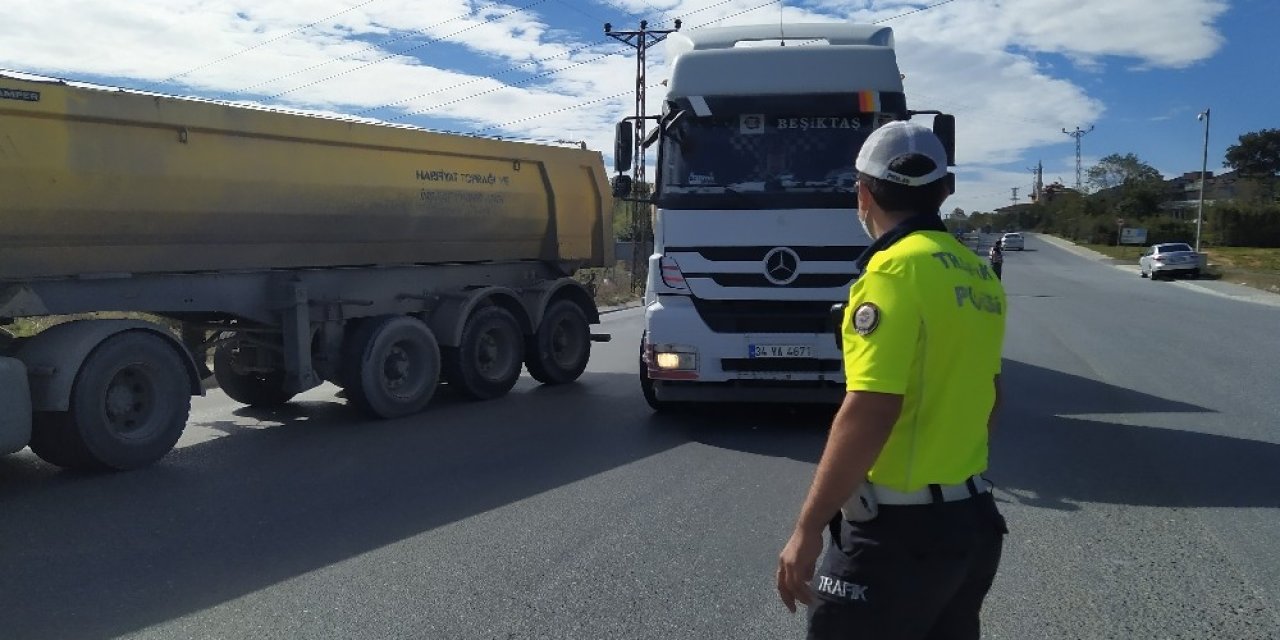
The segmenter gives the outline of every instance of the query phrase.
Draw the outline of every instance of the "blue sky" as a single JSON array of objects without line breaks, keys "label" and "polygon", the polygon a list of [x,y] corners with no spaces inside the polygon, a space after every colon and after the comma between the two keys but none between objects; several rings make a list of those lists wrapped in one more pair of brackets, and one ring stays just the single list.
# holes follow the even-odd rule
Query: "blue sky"
[{"label": "blue sky", "polygon": [[[1052,65],[1107,106],[1105,114],[1096,120],[1096,130],[1083,139],[1086,163],[1111,153],[1134,153],[1169,177],[1200,169],[1204,129],[1196,114],[1211,108],[1209,170],[1221,172],[1226,148],[1237,141],[1240,134],[1265,128],[1280,128],[1280,73],[1275,65],[1274,48],[1275,28],[1280,25],[1280,3],[1273,0],[1235,0],[1215,25],[1224,40],[1221,49],[1208,58],[1179,69],[1146,69],[1132,59],[1120,58],[1104,61],[1101,71],[1080,68],[1059,55],[1041,56],[1044,63]],[[1062,143],[1029,150],[1027,161],[1043,157],[1047,165],[1061,170],[1046,171],[1046,180],[1061,178],[1069,185],[1075,180],[1070,166],[1062,167],[1062,159],[1074,155],[1074,142],[1064,134]],[[1004,165],[1010,169],[1021,169],[1021,164]]]},{"label": "blue sky", "polygon": [[[1083,142],[1086,165],[1107,154],[1133,152],[1169,176],[1198,169],[1203,130],[1194,115],[1207,106],[1213,109],[1210,168],[1219,171],[1224,150],[1244,132],[1280,125],[1280,74],[1271,68],[1271,29],[1280,24],[1280,3],[1273,0],[761,0],[203,0],[136,0],[127,4],[68,0],[6,0],[6,19],[0,23],[0,68],[183,95],[231,99],[316,112],[364,116],[447,130],[587,142],[592,149],[610,150],[613,122],[630,110],[634,63],[629,51],[603,35],[602,21],[632,29],[642,17],[658,24],[681,16],[685,27],[785,21],[882,21],[895,28],[910,104],[915,108],[940,108],[958,115],[959,191],[948,205],[983,211],[1009,203],[1010,186],[1025,196],[1031,183],[1030,165],[1044,161],[1046,179],[1074,182],[1074,144],[1060,129],[1096,125]],[[662,47],[652,52],[651,79],[664,78]],[[655,108],[661,94],[649,92]]]}]

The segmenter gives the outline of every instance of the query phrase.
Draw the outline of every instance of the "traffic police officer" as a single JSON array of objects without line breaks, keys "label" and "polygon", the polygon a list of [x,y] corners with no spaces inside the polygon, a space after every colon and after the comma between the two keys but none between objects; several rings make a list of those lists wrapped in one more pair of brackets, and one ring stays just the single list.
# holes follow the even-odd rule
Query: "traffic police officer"
[{"label": "traffic police officer", "polygon": [[[809,606],[809,638],[978,639],[980,607],[995,577],[1006,527],[982,474],[987,466],[989,435],[999,397],[999,376],[1006,307],[1003,288],[986,263],[948,234],[937,213],[948,194],[946,149],[930,130],[908,122],[891,122],[871,133],[857,157],[859,219],[875,241],[858,261],[863,274],[852,287],[840,330],[848,392],[832,425],[826,447],[793,534],[780,555],[776,586],[785,605],[794,612],[796,601]],[[824,529],[830,530],[832,543],[815,575]]]}]

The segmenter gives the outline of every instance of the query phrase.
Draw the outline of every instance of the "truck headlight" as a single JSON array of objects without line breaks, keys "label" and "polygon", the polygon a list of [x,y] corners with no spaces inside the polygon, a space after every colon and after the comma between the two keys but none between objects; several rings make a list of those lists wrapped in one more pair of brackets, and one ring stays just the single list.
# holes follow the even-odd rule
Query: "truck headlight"
[{"label": "truck headlight", "polygon": [[654,347],[653,364],[657,369],[667,371],[692,371],[697,369],[697,355],[692,349],[662,345]]}]

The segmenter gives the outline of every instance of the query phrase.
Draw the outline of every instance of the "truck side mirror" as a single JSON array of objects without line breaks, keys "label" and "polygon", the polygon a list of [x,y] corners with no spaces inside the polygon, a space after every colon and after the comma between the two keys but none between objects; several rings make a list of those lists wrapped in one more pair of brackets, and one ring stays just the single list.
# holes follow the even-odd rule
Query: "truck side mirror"
[{"label": "truck side mirror", "polygon": [[632,169],[635,140],[634,124],[630,121],[624,121],[618,123],[616,129],[614,154],[615,166],[615,172],[622,173]]},{"label": "truck side mirror", "polygon": [[612,181],[612,193],[615,198],[624,198],[632,195],[633,185],[633,178],[628,175],[622,174],[614,177]]},{"label": "truck side mirror", "polygon": [[955,116],[947,114],[940,114],[935,116],[933,123],[933,130],[935,134],[942,142],[947,153],[948,162],[948,166],[955,166]]}]

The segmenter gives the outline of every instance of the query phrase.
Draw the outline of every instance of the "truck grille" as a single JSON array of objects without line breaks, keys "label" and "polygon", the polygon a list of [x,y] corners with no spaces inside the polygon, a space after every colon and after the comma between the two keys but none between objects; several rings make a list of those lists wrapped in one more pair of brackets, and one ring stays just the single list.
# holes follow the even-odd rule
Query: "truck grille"
[{"label": "truck grille", "polygon": [[[866,248],[861,246],[788,246],[798,260],[799,276],[786,284],[778,284],[766,278],[764,261],[768,255],[780,246],[748,246],[744,247],[667,247],[663,251],[679,260],[679,254],[695,253],[711,264],[703,266],[703,271],[684,271],[685,279],[709,279],[722,288],[846,288],[855,278],[853,264]],[[721,262],[760,263],[760,270],[753,273],[731,273],[718,271],[714,265]],[[840,263],[842,269],[849,269],[844,273],[807,273],[806,267],[815,263],[828,263],[827,271],[832,271],[829,263]]]},{"label": "truck grille", "polygon": [[[695,253],[710,261],[763,261],[766,255],[779,245],[742,247],[665,247],[666,254]],[[867,247],[861,246],[794,246],[790,249],[795,251],[802,262],[819,261],[855,262]]]},{"label": "truck grille", "polygon": [[692,301],[696,310],[703,321],[713,332],[731,334],[762,333],[826,333],[831,331],[829,316],[833,302],[821,301],[769,301],[707,300],[694,297]]},{"label": "truck grille", "polygon": [[762,288],[779,286],[801,288],[828,288],[843,287],[849,285],[855,277],[851,274],[803,274],[787,285],[777,285],[771,282],[762,274],[725,273],[707,274],[686,273],[684,278],[689,279],[704,277],[709,277],[718,285],[724,287],[753,287]]}]

